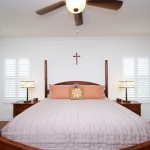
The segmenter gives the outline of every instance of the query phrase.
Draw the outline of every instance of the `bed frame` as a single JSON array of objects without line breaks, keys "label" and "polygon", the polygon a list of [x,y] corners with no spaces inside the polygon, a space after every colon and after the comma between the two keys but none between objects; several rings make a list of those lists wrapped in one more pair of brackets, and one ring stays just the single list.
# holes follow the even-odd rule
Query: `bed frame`
[{"label": "bed frame", "polygon": [[[23,144],[21,144],[21,143],[10,140],[1,136],[1,133],[0,136],[0,150],[38,150],[40,149],[36,148]],[[137,144],[137,145],[126,148],[120,149],[121,150],[150,150],[150,141],[145,142],[140,144]],[[79,84],[86,85],[98,85],[98,84],[90,82],[82,81],[68,81],[66,82],[56,83],[56,85],[68,85],[77,84],[81,85]],[[47,60],[45,60],[44,63],[44,74],[45,84],[44,82],[45,88],[45,96],[46,98],[49,91],[48,89],[48,85],[47,68]],[[109,61],[105,60],[105,94],[107,98],[108,96],[108,62]]]}]

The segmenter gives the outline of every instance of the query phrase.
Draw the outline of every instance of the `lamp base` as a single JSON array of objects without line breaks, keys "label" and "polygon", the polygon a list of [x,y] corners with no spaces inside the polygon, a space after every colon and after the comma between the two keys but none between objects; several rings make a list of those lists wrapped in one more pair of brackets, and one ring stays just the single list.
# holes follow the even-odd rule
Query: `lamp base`
[{"label": "lamp base", "polygon": [[24,103],[28,103],[32,101],[24,101]]},{"label": "lamp base", "polygon": [[129,101],[123,100],[123,102],[127,103],[131,103],[131,101]]}]

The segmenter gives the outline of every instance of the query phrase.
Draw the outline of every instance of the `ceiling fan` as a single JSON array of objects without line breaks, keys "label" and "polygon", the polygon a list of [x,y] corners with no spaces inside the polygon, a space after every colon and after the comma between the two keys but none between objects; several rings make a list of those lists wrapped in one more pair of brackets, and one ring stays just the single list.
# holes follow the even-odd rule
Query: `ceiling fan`
[{"label": "ceiling fan", "polygon": [[[119,0],[81,0],[86,2],[85,3],[85,4],[97,7],[109,9],[113,10],[117,10],[122,7],[123,2]],[[50,12],[63,6],[67,5],[67,1],[70,1],[68,0],[62,0],[60,1],[48,6],[36,11],[37,14],[39,15],[43,15]],[[74,14],[75,24],[77,26],[79,26],[83,24],[83,20],[82,13],[83,9],[81,12],[78,12],[78,8],[75,8],[71,11],[73,11],[72,13]],[[78,1],[76,0],[71,0],[74,1]]]}]

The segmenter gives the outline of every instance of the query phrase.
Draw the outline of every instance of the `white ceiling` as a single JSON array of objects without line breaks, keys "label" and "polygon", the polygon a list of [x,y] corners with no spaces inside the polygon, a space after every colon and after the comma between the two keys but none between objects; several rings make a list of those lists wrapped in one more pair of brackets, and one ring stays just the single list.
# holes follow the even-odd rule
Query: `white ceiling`
[{"label": "white ceiling", "polygon": [[74,15],[68,12],[66,6],[65,6],[47,14],[42,16],[36,15],[35,11],[60,0],[0,0],[0,37],[60,37],[70,37],[79,36],[83,37],[112,36],[150,36],[150,0],[122,0],[123,4],[122,8],[118,11],[114,11],[106,9],[89,6],[86,7],[83,13],[83,20],[84,24],[78,27],[79,33],[77,36],[76,32],[77,28],[74,23]]}]

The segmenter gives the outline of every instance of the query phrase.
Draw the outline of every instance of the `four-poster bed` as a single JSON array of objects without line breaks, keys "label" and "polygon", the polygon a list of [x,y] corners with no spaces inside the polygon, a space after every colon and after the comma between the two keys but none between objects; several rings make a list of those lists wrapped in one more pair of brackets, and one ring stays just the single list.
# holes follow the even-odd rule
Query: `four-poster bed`
[{"label": "four-poster bed", "polygon": [[[38,150],[38,148],[36,148],[33,146],[29,146],[25,144],[21,144],[20,142],[16,142],[12,140],[10,140],[7,138],[2,136],[3,134],[1,135],[0,140],[0,149],[9,150]],[[122,148],[119,150],[149,150],[150,148],[150,141],[146,141],[148,142],[144,142],[140,144],[137,144],[133,146],[126,148]],[[76,84],[81,85],[98,85],[98,84],[90,82],[82,81],[66,81],[68,82],[63,82],[55,84],[56,85],[72,85]],[[45,92],[45,97],[47,97],[49,91],[48,86],[47,68],[47,62],[45,59],[44,66],[44,74],[45,74],[44,76],[45,80],[44,78],[45,84],[44,82]],[[107,98],[108,96],[108,62],[109,61],[105,60],[105,94]],[[77,102],[77,104],[81,102],[81,103],[85,101],[71,101],[73,102]],[[67,103],[69,102],[65,101],[67,105],[69,104]],[[31,109],[30,108],[31,113],[33,110],[33,107],[32,110],[31,112]],[[25,112],[24,113],[24,114],[28,112],[27,111]],[[92,104],[91,101],[89,103]],[[86,102],[84,105],[86,106]],[[47,101],[46,99],[45,101]],[[48,101],[50,101],[49,99]],[[88,102],[88,100],[86,101]],[[119,107],[118,109],[120,109]],[[80,108],[80,105],[79,106]]]}]

